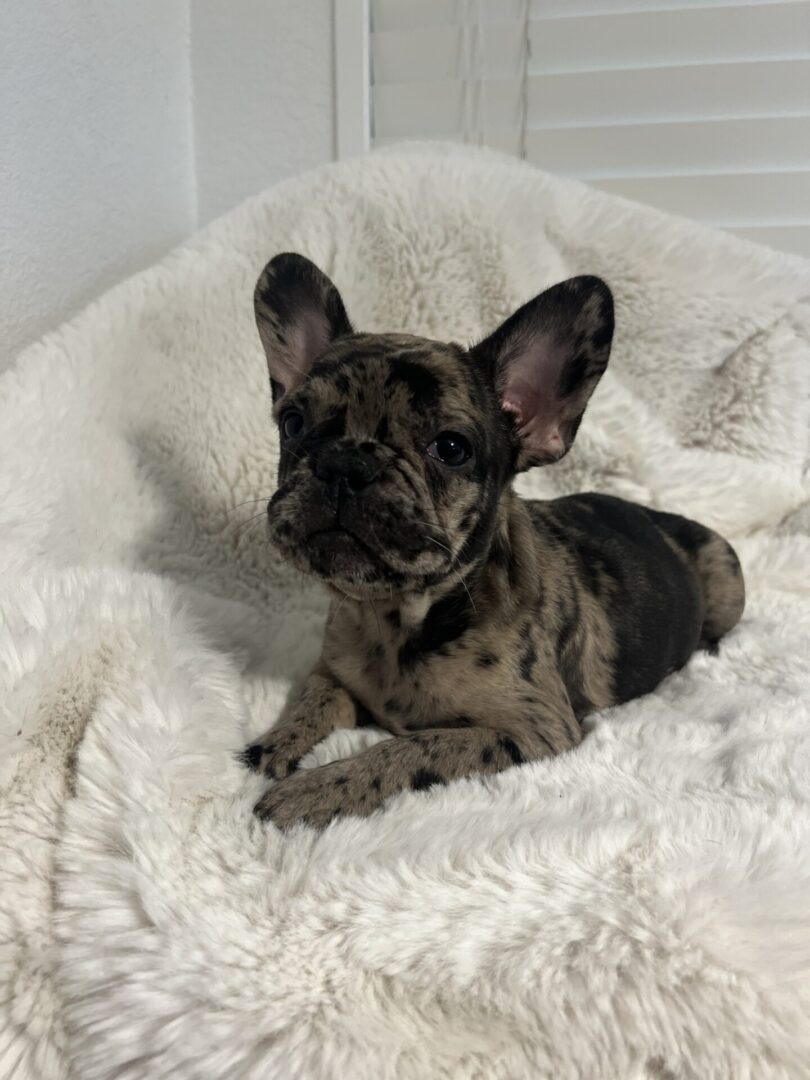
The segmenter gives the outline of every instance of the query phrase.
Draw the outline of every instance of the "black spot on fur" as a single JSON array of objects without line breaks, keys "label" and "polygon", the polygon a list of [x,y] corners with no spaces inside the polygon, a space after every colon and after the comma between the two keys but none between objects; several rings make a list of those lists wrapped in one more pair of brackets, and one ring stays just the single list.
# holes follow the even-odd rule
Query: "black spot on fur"
[{"label": "black spot on fur", "polygon": [[385,614],[385,619],[393,629],[399,629],[401,625],[401,620],[399,611],[395,609],[390,611]]},{"label": "black spot on fur", "polygon": [[460,587],[435,603],[428,612],[422,625],[417,632],[409,637],[401,647],[399,653],[400,668],[407,669],[412,667],[426,654],[438,651],[439,655],[448,642],[456,640],[464,634],[470,625],[472,617],[472,607],[467,591]]},{"label": "black spot on fur", "polygon": [[514,764],[518,765],[525,762],[525,758],[516,743],[510,737],[502,735],[498,737],[498,744],[510,757]]},{"label": "black spot on fur", "polygon": [[484,748],[481,756],[481,760],[484,765],[488,765],[492,763],[494,756],[495,748],[491,746]]},{"label": "black spot on fur", "polygon": [[292,775],[299,768],[300,758],[296,758],[289,761],[287,767],[287,776]]},{"label": "black spot on fur", "polygon": [[372,781],[372,787],[375,791],[379,792],[381,789],[381,781],[380,777],[375,777]]},{"label": "black spot on fur", "polygon": [[443,778],[438,774],[430,770],[424,769],[420,769],[415,771],[411,777],[410,785],[412,790],[417,791],[426,790],[434,785],[444,783]]},{"label": "black spot on fur", "polygon": [[439,391],[439,381],[433,373],[423,366],[410,360],[400,359],[395,359],[391,362],[389,375],[386,380],[386,386],[391,386],[398,382],[406,385],[410,393],[412,405],[416,408],[430,407],[436,403]]},{"label": "black spot on fur", "polygon": [[560,623],[556,645],[556,650],[558,661],[562,661],[567,650],[574,638],[578,627],[580,613],[576,593],[572,591],[567,603],[563,607],[560,614]]},{"label": "black spot on fur", "polygon": [[494,565],[503,570],[508,571],[511,560],[511,553],[508,545],[500,535],[496,535],[493,539],[489,552],[490,560]]},{"label": "black spot on fur", "polygon": [[403,707],[402,702],[398,699],[394,698],[390,698],[384,702],[384,708],[386,712],[397,713],[401,712]]},{"label": "black spot on fur", "polygon": [[350,381],[348,376],[345,372],[341,372],[334,377],[334,384],[338,391],[344,394],[349,392]]},{"label": "black spot on fur", "polygon": [[260,744],[255,744],[248,747],[237,755],[237,760],[243,765],[253,771],[258,770],[262,758],[263,748]]},{"label": "black spot on fur", "polygon": [[348,776],[341,776],[335,780],[335,786],[345,786],[348,782]]},{"label": "black spot on fur", "polygon": [[493,654],[489,652],[481,652],[476,659],[476,665],[485,668],[490,667],[497,663],[497,657]]},{"label": "black spot on fur", "polygon": [[533,666],[537,659],[537,652],[534,643],[530,638],[527,642],[524,650],[520,658],[519,669],[521,677],[526,681],[531,681]]},{"label": "black spot on fur", "polygon": [[375,431],[375,439],[379,442],[385,442],[388,437],[389,431],[389,425],[387,416],[385,414],[380,420]]},{"label": "black spot on fur", "polygon": [[326,420],[312,428],[303,443],[306,447],[315,446],[322,441],[339,438],[345,436],[347,410],[345,406],[334,411]]},{"label": "black spot on fur", "polygon": [[354,701],[356,721],[356,727],[366,727],[376,724],[376,719],[369,709],[356,699]]},{"label": "black spot on fur", "polygon": [[455,717],[449,718],[442,721],[442,727],[459,728],[466,728],[474,726],[474,721],[468,716],[464,715],[460,715]]}]

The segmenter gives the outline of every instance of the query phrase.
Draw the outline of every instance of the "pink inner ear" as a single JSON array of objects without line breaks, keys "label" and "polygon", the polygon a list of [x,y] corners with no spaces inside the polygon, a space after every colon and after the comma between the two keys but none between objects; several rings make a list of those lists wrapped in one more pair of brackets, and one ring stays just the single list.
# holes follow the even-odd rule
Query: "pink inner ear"
[{"label": "pink inner ear", "polygon": [[307,377],[314,361],[326,348],[330,341],[328,325],[322,315],[313,309],[299,312],[295,321],[286,328],[286,345],[276,350],[275,360],[277,367],[274,376],[287,393],[299,386]]},{"label": "pink inner ear", "polygon": [[524,356],[512,362],[508,370],[508,379],[502,394],[502,408],[515,416],[519,435],[529,453],[535,456],[555,459],[564,453],[565,447],[560,429],[561,415],[561,403],[546,389],[541,386],[539,377],[544,374],[542,362],[535,358],[533,364],[531,357]]}]

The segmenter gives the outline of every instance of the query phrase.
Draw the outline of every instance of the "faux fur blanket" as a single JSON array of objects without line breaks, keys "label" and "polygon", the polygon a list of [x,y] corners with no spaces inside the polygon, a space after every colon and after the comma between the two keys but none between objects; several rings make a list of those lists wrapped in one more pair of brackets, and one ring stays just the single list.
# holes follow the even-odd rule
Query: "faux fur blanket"
[{"label": "faux fur blanket", "polygon": [[[0,1077],[51,1080],[362,1078],[436,1080],[810,1077],[810,356],[810,264],[645,209],[493,154],[417,146],[325,168],[255,197],[28,351],[0,380],[0,845]],[[261,265],[279,250],[299,250],[320,264],[340,287],[355,326],[472,340],[546,285],[581,272],[604,276],[617,298],[617,337],[610,365],[567,460],[526,477],[521,490],[536,496],[596,489],[695,517],[732,538],[743,560],[749,596],[745,617],[713,657],[701,652],[650,696],[595,717],[583,747],[562,757],[396,799],[371,818],[337,820],[323,834],[260,825],[250,813],[263,784],[239,767],[233,753],[270,723],[317,655],[325,598],[280,562],[266,544],[262,514],[274,484],[276,449],[264,360],[252,319],[251,292]],[[334,735],[307,763],[348,754],[384,735],[370,730]]]}]

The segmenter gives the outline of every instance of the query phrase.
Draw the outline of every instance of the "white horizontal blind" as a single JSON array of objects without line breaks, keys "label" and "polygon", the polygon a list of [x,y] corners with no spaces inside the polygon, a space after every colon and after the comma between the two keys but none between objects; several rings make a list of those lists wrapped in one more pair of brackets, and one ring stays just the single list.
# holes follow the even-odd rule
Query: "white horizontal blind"
[{"label": "white horizontal blind", "polygon": [[777,247],[810,256],[810,0],[371,0],[371,121],[374,146],[405,138],[447,138],[485,144],[519,155],[550,171],[585,179],[595,186],[718,226]]}]

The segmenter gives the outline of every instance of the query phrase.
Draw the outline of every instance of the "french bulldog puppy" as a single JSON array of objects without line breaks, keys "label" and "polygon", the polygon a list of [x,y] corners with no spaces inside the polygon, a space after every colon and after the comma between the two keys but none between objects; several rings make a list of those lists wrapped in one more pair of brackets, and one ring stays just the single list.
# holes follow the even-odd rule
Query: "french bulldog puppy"
[{"label": "french bulldog puppy", "polygon": [[[320,828],[337,815],[369,815],[394,794],[501,770],[573,749],[582,740],[580,721],[586,714],[650,692],[699,647],[711,648],[741,619],[745,588],[738,558],[726,540],[696,522],[604,495],[582,494],[545,501],[524,501],[511,488],[516,472],[557,461],[570,449],[589,399],[608,363],[614,324],[612,293],[597,277],[581,276],[553,286],[520,308],[482,342],[470,348],[403,334],[355,333],[336,287],[316,266],[298,254],[281,254],[269,261],[255,289],[255,314],[266,355],[280,443],[279,485],[268,506],[269,538],[285,559],[324,583],[332,597],[320,659],[291,715],[243,753],[247,764],[274,780],[255,812],[283,828],[299,821]],[[350,759],[298,772],[300,758],[333,730],[373,723],[397,736]]]}]

